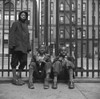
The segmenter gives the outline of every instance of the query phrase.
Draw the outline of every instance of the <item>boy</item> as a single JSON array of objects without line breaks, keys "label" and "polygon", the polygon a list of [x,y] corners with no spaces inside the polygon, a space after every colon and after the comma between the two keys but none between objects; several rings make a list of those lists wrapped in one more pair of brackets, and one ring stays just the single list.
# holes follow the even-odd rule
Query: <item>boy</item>
[{"label": "boy", "polygon": [[60,50],[59,54],[55,59],[53,63],[53,67],[52,65],[53,70],[53,74],[54,76],[52,88],[55,89],[57,89],[57,82],[58,76],[61,74],[65,74],[63,75],[67,78],[68,75],[69,81],[69,88],[72,89],[74,88],[74,83],[73,79],[74,69],[75,67],[73,61],[74,63],[74,58],[72,57],[68,57],[67,54],[67,50],[65,46],[63,46]]},{"label": "boy", "polygon": [[50,55],[47,54],[45,45],[41,45],[38,50],[37,54],[35,55],[33,55],[33,56],[30,63],[29,68],[29,83],[28,87],[31,89],[34,89],[34,85],[33,81],[34,83],[34,78],[37,78],[35,77],[40,78],[44,79],[44,89],[48,89],[49,87],[49,76],[51,71],[51,67],[52,63],[51,62]]},{"label": "boy", "polygon": [[[24,83],[24,81],[22,81],[21,76],[21,72],[27,64],[27,55],[30,50],[31,52],[31,49],[29,39],[29,34],[28,27],[26,23],[26,22],[28,18],[28,13],[25,11],[21,11],[19,14],[19,20],[13,23],[10,31],[9,38],[9,46],[10,54],[12,54],[11,63],[12,70],[13,76],[13,84],[18,85],[23,85]],[[16,68],[19,64],[18,70],[18,74],[16,74]]]}]

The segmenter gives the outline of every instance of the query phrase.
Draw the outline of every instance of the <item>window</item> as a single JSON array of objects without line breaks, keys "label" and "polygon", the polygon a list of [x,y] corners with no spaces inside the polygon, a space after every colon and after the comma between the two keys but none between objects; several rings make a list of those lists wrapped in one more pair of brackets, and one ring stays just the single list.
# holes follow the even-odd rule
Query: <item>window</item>
[{"label": "window", "polygon": [[74,30],[72,30],[72,38],[74,38]]},{"label": "window", "polygon": [[95,16],[92,16],[92,24],[95,24]]},{"label": "window", "polygon": [[83,12],[87,11],[86,10],[86,3],[83,3]]},{"label": "window", "polygon": [[93,33],[92,38],[96,39],[94,38],[96,38],[96,34],[94,29],[92,32],[92,35]]},{"label": "window", "polygon": [[72,12],[74,9],[74,3],[72,3]]},{"label": "window", "polygon": [[17,4],[20,4],[20,0],[17,0]]},{"label": "window", "polygon": [[95,2],[93,2],[92,5],[92,11],[95,11]]},{"label": "window", "polygon": [[74,20],[75,20],[73,15],[72,17],[72,21],[74,24]]},{"label": "window", "polygon": [[51,16],[51,23],[52,25],[54,21],[54,17],[52,16]]},{"label": "window", "polygon": [[41,14],[44,14],[44,2],[41,2]]},{"label": "window", "polygon": [[86,14],[86,3],[83,3],[83,14]]},{"label": "window", "polygon": [[64,4],[62,2],[60,5],[60,10],[63,11],[64,9]]},{"label": "window", "polygon": [[54,8],[54,4],[55,3],[51,2],[51,14],[53,14]]},{"label": "window", "polygon": [[19,18],[19,12],[21,11],[17,10],[17,21]]},{"label": "window", "polygon": [[14,15],[11,15],[10,19],[13,20],[14,20]]},{"label": "window", "polygon": [[55,34],[54,33],[53,29],[51,29],[51,35]]},{"label": "window", "polygon": [[9,15],[7,13],[5,16],[5,20],[9,20]]},{"label": "window", "polygon": [[86,25],[86,16],[83,16],[83,25]]},{"label": "window", "polygon": [[60,38],[64,38],[64,30],[60,30]]},{"label": "window", "polygon": [[41,16],[41,24],[44,24],[44,16]]},{"label": "window", "polygon": [[60,16],[60,22],[63,23],[64,23],[64,16]]},{"label": "window", "polygon": [[82,22],[81,21],[79,17],[78,19],[78,23]]},{"label": "window", "polygon": [[83,30],[83,38],[86,38],[86,30]]},{"label": "window", "polygon": [[80,9],[80,4],[78,4],[78,9]]},{"label": "window", "polygon": [[42,30],[41,34],[44,35],[44,30]]}]

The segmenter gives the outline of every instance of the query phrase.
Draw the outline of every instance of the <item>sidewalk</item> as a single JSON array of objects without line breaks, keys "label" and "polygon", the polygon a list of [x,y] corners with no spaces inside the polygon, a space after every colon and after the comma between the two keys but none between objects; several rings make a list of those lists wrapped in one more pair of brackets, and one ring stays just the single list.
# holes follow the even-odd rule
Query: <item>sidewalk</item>
[{"label": "sidewalk", "polygon": [[11,84],[11,82],[1,83],[0,84],[0,99],[100,99],[100,83],[92,83],[94,82],[87,83],[89,82],[85,83],[82,83],[75,81],[76,82],[75,85],[75,89],[68,89],[68,85],[64,83],[58,83],[58,89],[53,89],[51,88],[52,84],[51,82],[50,84],[50,88],[48,89],[43,89],[43,83],[38,83],[40,82],[33,84],[35,85],[35,89],[28,89],[27,81],[25,85],[21,86],[16,86]]}]

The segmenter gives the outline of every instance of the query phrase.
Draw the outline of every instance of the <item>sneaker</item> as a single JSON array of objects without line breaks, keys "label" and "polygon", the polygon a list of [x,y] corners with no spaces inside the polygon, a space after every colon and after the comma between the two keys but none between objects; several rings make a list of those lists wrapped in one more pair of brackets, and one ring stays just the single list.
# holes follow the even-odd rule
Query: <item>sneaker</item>
[{"label": "sneaker", "polygon": [[13,79],[12,82],[12,84],[16,85],[21,86],[26,83],[24,83],[24,82],[18,79]]},{"label": "sneaker", "polygon": [[57,89],[57,82],[53,82],[52,87],[53,89]]},{"label": "sneaker", "polygon": [[49,88],[49,84],[48,80],[45,80],[44,83],[44,89],[48,89]]},{"label": "sneaker", "polygon": [[69,87],[69,89],[74,89],[75,88],[74,83],[73,81],[69,81],[69,85],[68,83]]},{"label": "sneaker", "polygon": [[34,84],[33,83],[29,83],[28,86],[29,89],[34,89]]}]

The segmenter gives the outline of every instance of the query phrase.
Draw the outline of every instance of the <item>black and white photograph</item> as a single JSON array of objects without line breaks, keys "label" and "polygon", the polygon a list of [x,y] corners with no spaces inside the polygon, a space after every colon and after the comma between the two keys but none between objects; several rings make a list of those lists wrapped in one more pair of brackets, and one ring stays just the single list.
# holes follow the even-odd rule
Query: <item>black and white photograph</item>
[{"label": "black and white photograph", "polygon": [[0,99],[100,99],[100,48],[100,0],[0,0]]}]

